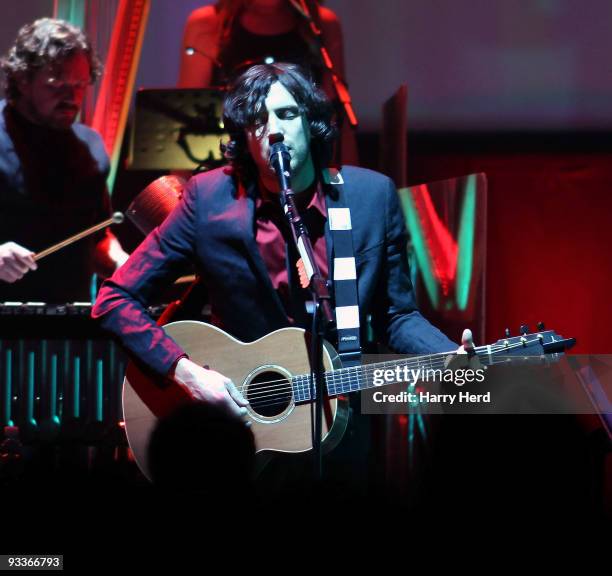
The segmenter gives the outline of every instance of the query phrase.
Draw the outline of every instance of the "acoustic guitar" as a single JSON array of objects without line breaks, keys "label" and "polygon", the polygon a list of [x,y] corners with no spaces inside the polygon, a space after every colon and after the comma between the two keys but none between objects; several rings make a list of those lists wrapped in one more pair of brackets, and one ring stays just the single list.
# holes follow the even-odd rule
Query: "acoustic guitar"
[{"label": "acoustic guitar", "polygon": [[[271,333],[252,343],[241,342],[217,327],[197,321],[179,321],[165,325],[164,329],[185,351],[194,362],[206,365],[231,379],[250,403],[247,409],[258,453],[302,453],[311,450],[311,395],[309,354],[309,333],[299,328],[285,328]],[[324,451],[329,451],[338,444],[346,428],[348,416],[347,394],[381,385],[380,378],[374,378],[382,370],[392,370],[397,366],[407,366],[412,370],[446,369],[448,359],[455,351],[411,357],[394,361],[343,368],[337,353],[328,342],[324,342],[323,358],[328,399],[322,434]],[[148,443],[157,421],[167,415],[180,404],[191,399],[179,384],[154,382],[132,362],[128,367],[123,390],[123,412],[128,441],[140,470],[150,479],[147,458]],[[511,355],[534,356],[551,353],[560,353],[574,345],[575,339],[564,339],[551,330],[498,340],[495,344],[475,347],[474,352],[485,367]]]}]

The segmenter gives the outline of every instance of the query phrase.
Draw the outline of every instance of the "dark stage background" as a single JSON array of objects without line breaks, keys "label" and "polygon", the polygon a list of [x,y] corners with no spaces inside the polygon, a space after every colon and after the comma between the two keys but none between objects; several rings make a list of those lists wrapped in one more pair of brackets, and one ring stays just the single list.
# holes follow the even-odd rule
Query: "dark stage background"
[{"label": "dark stage background", "polygon": [[[612,223],[612,150],[609,136],[604,133],[459,133],[414,133],[408,136],[408,182],[412,184],[483,171],[488,177],[488,244],[486,278],[486,338],[488,342],[500,339],[506,326],[516,335],[521,324],[528,324],[533,329],[540,320],[563,335],[577,337],[576,353],[609,353],[612,347],[612,306],[609,287],[612,281],[612,257],[610,247],[610,231]],[[364,159],[377,158],[378,137],[366,136],[360,140]]]}]

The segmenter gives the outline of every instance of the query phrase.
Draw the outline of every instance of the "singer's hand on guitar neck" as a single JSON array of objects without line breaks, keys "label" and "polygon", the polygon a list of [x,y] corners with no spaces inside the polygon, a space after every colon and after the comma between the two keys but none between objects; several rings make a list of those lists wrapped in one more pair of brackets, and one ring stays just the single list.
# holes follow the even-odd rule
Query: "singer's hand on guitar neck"
[{"label": "singer's hand on guitar neck", "polygon": [[173,377],[178,384],[187,390],[194,400],[206,402],[220,407],[238,418],[243,418],[247,413],[246,406],[249,404],[230,379],[215,371],[204,368],[186,358],[181,358],[176,366]]},{"label": "singer's hand on guitar neck", "polygon": [[464,329],[462,336],[462,343],[461,345],[454,354],[448,356],[445,361],[445,368],[453,370],[470,368],[474,370],[486,368],[481,363],[478,357],[474,352],[474,345],[472,333],[470,329]]}]

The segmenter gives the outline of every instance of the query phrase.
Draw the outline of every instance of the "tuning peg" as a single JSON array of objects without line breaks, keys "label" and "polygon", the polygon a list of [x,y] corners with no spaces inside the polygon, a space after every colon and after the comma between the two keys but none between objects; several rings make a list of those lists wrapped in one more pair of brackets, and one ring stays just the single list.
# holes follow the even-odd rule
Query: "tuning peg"
[{"label": "tuning peg", "polygon": [[529,329],[528,325],[521,325],[520,328],[520,332],[522,335],[526,335],[529,333]]},{"label": "tuning peg", "polygon": [[504,333],[506,338],[510,337],[511,333],[509,328],[505,328]]},{"label": "tuning peg", "polygon": [[542,322],[538,322],[537,325],[537,330],[540,331],[540,332],[545,330],[545,324]]}]

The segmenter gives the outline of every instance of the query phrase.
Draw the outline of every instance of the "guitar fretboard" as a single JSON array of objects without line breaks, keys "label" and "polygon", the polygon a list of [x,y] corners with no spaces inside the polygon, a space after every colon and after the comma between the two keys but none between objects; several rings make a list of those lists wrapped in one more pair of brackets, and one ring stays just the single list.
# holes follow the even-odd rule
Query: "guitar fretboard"
[{"label": "guitar fretboard", "polygon": [[[386,385],[399,382],[411,384],[426,377],[433,379],[447,369],[448,359],[455,351],[411,357],[344,368],[325,373],[325,383],[328,395],[333,396]],[[514,338],[510,341],[501,341],[496,344],[473,348],[482,365],[490,365],[494,363],[494,358],[505,353],[508,354],[522,348],[530,348],[541,345],[545,334],[538,334],[518,338]],[[315,397],[311,392],[310,374],[301,374],[293,377],[291,382],[294,396],[296,402],[309,401]]]},{"label": "guitar fretboard", "polygon": [[[444,370],[446,358],[453,352],[416,357],[338,369],[334,371],[325,373],[325,379],[328,395],[335,396],[402,381],[410,383],[422,377],[427,370]],[[310,379],[309,373],[292,377],[292,384],[296,402],[307,401],[311,400]],[[390,381],[385,381],[385,373]]]}]

